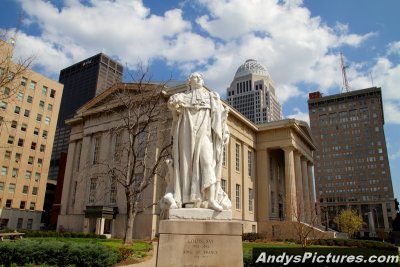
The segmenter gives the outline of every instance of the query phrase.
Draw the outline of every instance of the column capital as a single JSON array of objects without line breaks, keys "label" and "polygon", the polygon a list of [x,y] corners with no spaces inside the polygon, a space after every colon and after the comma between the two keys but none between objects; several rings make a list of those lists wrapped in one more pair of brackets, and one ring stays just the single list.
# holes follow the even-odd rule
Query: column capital
[{"label": "column capital", "polygon": [[296,149],[292,146],[289,146],[285,147],[280,148],[286,152],[292,152]]}]

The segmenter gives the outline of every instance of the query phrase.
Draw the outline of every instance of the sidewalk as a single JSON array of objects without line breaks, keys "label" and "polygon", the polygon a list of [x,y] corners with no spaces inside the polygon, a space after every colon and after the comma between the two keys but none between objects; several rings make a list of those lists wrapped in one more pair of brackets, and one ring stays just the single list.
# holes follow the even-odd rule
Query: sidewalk
[{"label": "sidewalk", "polygon": [[140,263],[134,264],[126,265],[123,267],[154,267],[156,266],[157,248],[157,242],[153,242],[153,247],[152,254],[148,260]]}]

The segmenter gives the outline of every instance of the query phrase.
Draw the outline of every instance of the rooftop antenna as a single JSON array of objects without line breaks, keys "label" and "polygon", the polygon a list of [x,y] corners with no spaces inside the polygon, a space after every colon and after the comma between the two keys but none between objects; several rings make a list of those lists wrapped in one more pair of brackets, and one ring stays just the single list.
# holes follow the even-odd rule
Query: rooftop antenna
[{"label": "rooftop antenna", "polygon": [[342,93],[345,92],[350,92],[350,89],[347,78],[346,71],[347,66],[344,65],[343,53],[340,53],[341,59],[341,64],[342,76],[343,80]]},{"label": "rooftop antenna", "polygon": [[371,83],[372,87],[374,87],[374,82],[373,77],[371,72],[368,74],[370,75]]}]

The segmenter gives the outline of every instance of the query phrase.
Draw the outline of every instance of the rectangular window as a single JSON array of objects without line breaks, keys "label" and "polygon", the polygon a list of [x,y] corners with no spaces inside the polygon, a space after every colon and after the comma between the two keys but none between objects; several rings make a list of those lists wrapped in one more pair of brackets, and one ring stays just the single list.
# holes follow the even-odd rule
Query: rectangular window
[{"label": "rectangular window", "polygon": [[19,169],[17,168],[13,168],[12,171],[12,176],[13,178],[17,178]]},{"label": "rectangular window", "polygon": [[23,218],[18,218],[16,227],[17,229],[21,229],[22,227],[23,222]]},{"label": "rectangular window", "polygon": [[221,187],[224,192],[227,193],[227,190],[226,192],[227,188],[227,181],[225,179],[221,179]]},{"label": "rectangular window", "polygon": [[3,101],[0,101],[0,108],[5,110],[7,107],[7,102]]},{"label": "rectangular window", "polygon": [[23,77],[21,79],[21,83],[19,83],[23,86],[25,86],[27,83],[27,78]]},{"label": "rectangular window", "polygon": [[29,117],[30,113],[30,110],[25,109],[24,113],[24,117]]},{"label": "rectangular window", "polygon": [[45,102],[41,100],[40,99],[39,106],[42,110],[43,109],[45,104]]},{"label": "rectangular window", "polygon": [[236,209],[240,210],[241,206],[241,197],[240,192],[241,194],[240,185],[238,184],[236,184],[235,192],[236,198]]},{"label": "rectangular window", "polygon": [[22,101],[24,96],[24,95],[20,90],[17,94],[17,100]]},{"label": "rectangular window", "polygon": [[94,139],[93,148],[93,159],[92,163],[95,164],[97,164],[99,161],[100,152],[101,138],[100,136],[96,136]]},{"label": "rectangular window", "polygon": [[273,192],[272,190],[270,194],[271,200],[270,198],[271,204],[271,213],[275,213],[276,211],[276,198],[274,190]]},{"label": "rectangular window", "polygon": [[119,161],[120,158],[122,154],[122,132],[117,132],[115,136],[114,151],[114,160]]},{"label": "rectangular window", "polygon": [[23,123],[21,126],[21,131],[25,132],[27,128],[27,124]]},{"label": "rectangular window", "polygon": [[33,156],[29,156],[28,159],[28,164],[32,165],[34,161],[34,157]]},{"label": "rectangular window", "polygon": [[12,121],[11,124],[11,128],[15,128],[13,129],[17,128],[17,121]]},{"label": "rectangular window", "polygon": [[14,136],[9,136],[8,139],[7,143],[8,141],[8,144],[13,144],[14,140]]},{"label": "rectangular window", "polygon": [[25,209],[26,203],[26,201],[21,201],[20,204],[20,209]]},{"label": "rectangular window", "polygon": [[53,98],[55,97],[56,91],[53,89],[51,89],[50,93],[50,97]]},{"label": "rectangular window", "polygon": [[36,86],[36,82],[35,81],[31,81],[30,85],[30,89],[33,90],[35,90]]},{"label": "rectangular window", "polygon": [[249,195],[249,204],[248,202],[249,206],[249,211],[251,211],[252,213],[253,209],[253,191],[250,187],[249,189],[249,193],[248,191]]},{"label": "rectangular window", "polygon": [[42,95],[47,95],[47,93],[48,87],[44,86],[42,88]]},{"label": "rectangular window", "polygon": [[4,160],[10,160],[11,156],[11,152],[12,151],[6,150],[4,156]]},{"label": "rectangular window", "polygon": [[32,96],[28,96],[27,99],[27,100],[28,103],[32,103],[33,101],[33,100]]},{"label": "rectangular window", "polygon": [[113,177],[115,176],[111,177],[110,186],[110,203],[112,203],[113,204],[117,202],[117,181],[115,177]]},{"label": "rectangular window", "polygon": [[48,104],[47,109],[48,111],[52,111],[53,109],[53,105],[52,104]]},{"label": "rectangular window", "polygon": [[43,129],[42,137],[45,139],[47,139],[48,135],[48,131],[44,130]]},{"label": "rectangular window", "polygon": [[40,147],[40,152],[44,152],[45,150],[45,145],[41,144]]},{"label": "rectangular window", "polygon": [[252,156],[253,158],[252,153],[252,151],[248,151],[248,176],[250,176],[251,178],[252,174],[252,160],[253,162]]},{"label": "rectangular window", "polygon": [[89,193],[89,197],[88,202],[89,204],[93,204],[95,202],[95,198],[97,183],[97,178],[91,178],[90,180]]},{"label": "rectangular window", "polygon": [[0,192],[3,192],[4,190],[4,182],[0,182]]},{"label": "rectangular window", "polygon": [[31,202],[30,205],[30,210],[35,210],[35,202]]},{"label": "rectangular window", "polygon": [[38,194],[38,187],[33,187],[32,190],[32,195],[35,196]]},{"label": "rectangular window", "polygon": [[240,144],[237,144],[236,142],[235,149],[235,169],[238,173],[240,170]]},{"label": "rectangular window", "polygon": [[26,185],[24,185],[23,188],[22,193],[24,194],[28,194],[28,189],[30,188]]},{"label": "rectangular window", "polygon": [[9,186],[9,191],[8,189],[9,193],[15,193],[15,189],[16,185],[14,183],[10,183]]},{"label": "rectangular window", "polygon": [[80,165],[80,161],[82,146],[82,142],[79,142],[77,146],[78,146],[76,158],[76,171],[79,171]]},{"label": "rectangular window", "polygon": [[145,132],[141,132],[137,137],[136,141],[137,157],[140,158],[144,158],[145,154],[145,152],[147,144],[147,133]]},{"label": "rectangular window", "polygon": [[14,113],[16,114],[20,114],[20,110],[21,110],[19,106],[15,106]]},{"label": "rectangular window", "polygon": [[5,207],[7,208],[11,208],[12,204],[12,199],[8,199],[7,198]]},{"label": "rectangular window", "polygon": [[16,153],[15,156],[15,162],[18,163],[21,161],[21,154],[20,153]]},{"label": "rectangular window", "polygon": [[32,142],[31,145],[31,150],[35,150],[36,148],[36,144],[37,146],[36,142]]},{"label": "rectangular window", "polygon": [[39,133],[39,128],[34,128],[34,133],[33,131],[34,135],[38,135]]},{"label": "rectangular window", "polygon": [[40,174],[41,173],[37,172],[35,174],[35,180],[37,183],[40,179]]},{"label": "rectangular window", "polygon": [[26,171],[25,174],[25,179],[31,179],[32,173],[31,171]]},{"label": "rectangular window", "polygon": [[226,145],[223,146],[222,157],[222,165],[225,166],[227,165],[226,158],[226,152],[227,154],[226,147],[227,149]]},{"label": "rectangular window", "polygon": [[45,124],[49,125],[51,120],[50,117],[46,116],[45,119]]},{"label": "rectangular window", "polygon": [[28,219],[27,224],[27,229],[30,230],[32,229],[33,221],[33,219]]},{"label": "rectangular window", "polygon": [[37,122],[41,122],[42,118],[42,114],[37,114],[36,120]]},{"label": "rectangular window", "polygon": [[8,167],[4,166],[2,166],[1,171],[0,175],[1,174],[3,176],[7,176],[8,171]]}]

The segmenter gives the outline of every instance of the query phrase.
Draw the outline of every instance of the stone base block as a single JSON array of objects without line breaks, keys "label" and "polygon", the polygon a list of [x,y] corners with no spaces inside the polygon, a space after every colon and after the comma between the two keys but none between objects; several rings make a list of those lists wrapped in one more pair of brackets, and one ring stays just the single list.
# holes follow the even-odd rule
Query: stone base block
[{"label": "stone base block", "polygon": [[188,220],[162,220],[159,226],[159,238],[157,254],[157,267],[181,267],[196,266],[219,267],[243,267],[242,236],[242,226],[240,222],[224,221]]},{"label": "stone base block", "polygon": [[231,220],[232,218],[232,211],[230,210],[226,210],[219,212],[210,209],[200,208],[186,208],[182,209],[170,209],[169,212],[169,219],[176,219],[203,220]]}]

